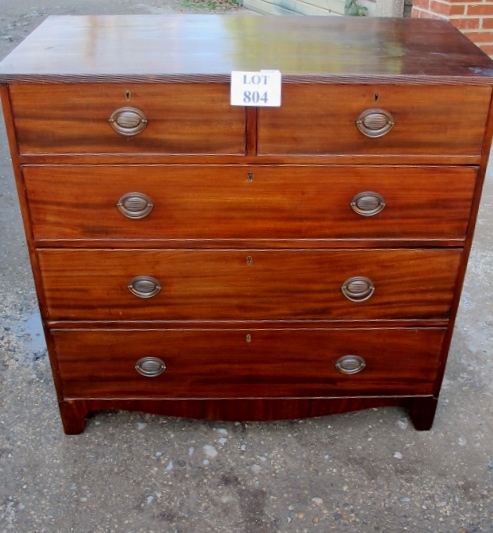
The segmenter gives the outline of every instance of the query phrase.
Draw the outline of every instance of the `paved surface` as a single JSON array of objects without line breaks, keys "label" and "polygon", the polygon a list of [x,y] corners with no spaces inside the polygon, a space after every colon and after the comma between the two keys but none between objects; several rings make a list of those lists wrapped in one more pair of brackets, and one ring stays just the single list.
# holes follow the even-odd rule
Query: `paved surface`
[{"label": "paved surface", "polygon": [[[488,176],[480,218],[444,385],[434,427],[430,432],[415,432],[404,410],[382,409],[308,420],[277,423],[213,423],[156,417],[132,413],[103,413],[90,418],[84,435],[68,437],[63,434],[42,336],[3,127],[0,128],[0,531],[30,533],[135,533],[289,533],[293,532],[384,533],[466,533],[493,532],[493,345],[493,226],[493,174]],[[180,0],[143,2],[87,0],[42,3],[26,0],[2,0],[0,19],[0,54],[1,58],[48,14],[119,13],[165,13],[194,10],[191,3],[180,4]]]}]

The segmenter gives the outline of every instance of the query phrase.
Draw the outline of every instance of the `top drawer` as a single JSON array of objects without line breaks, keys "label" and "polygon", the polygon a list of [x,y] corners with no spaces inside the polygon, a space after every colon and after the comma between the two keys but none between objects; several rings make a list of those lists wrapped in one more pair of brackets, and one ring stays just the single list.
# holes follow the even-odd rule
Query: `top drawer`
[{"label": "top drawer", "polygon": [[10,90],[20,154],[136,154],[228,154],[245,155],[245,108],[231,106],[229,102],[229,85],[212,83],[206,84],[118,84],[12,85]]},{"label": "top drawer", "polygon": [[258,127],[258,155],[392,155],[463,156],[480,155],[490,99],[491,87],[470,86],[464,87],[456,86],[332,85],[328,84],[312,85],[284,84],[281,108],[259,108]]}]

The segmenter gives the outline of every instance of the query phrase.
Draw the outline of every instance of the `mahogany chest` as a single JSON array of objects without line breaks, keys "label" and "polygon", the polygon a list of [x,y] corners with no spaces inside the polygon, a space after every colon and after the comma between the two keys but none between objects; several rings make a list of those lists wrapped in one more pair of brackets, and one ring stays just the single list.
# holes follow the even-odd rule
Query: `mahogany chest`
[{"label": "mahogany chest", "polygon": [[[1,93],[21,208],[65,433],[82,433],[89,411],[125,409],[175,416],[229,420],[266,420],[315,416],[379,406],[400,406],[408,409],[416,429],[429,429],[433,422],[471,244],[490,145],[493,63],[450,24],[439,20],[183,15],[50,17],[0,64]],[[231,72],[258,72],[267,68],[281,71],[281,107],[230,105]]]}]

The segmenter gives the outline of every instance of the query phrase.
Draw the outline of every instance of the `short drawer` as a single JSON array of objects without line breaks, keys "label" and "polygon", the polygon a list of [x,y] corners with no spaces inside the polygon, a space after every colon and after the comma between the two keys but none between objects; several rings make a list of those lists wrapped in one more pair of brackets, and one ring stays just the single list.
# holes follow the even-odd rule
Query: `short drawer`
[{"label": "short drawer", "polygon": [[263,155],[295,154],[300,155],[427,155],[480,155],[492,88],[471,86],[381,85],[303,85],[287,84],[283,87],[282,106],[278,108],[260,108],[258,122],[258,154]]},{"label": "short drawer", "polygon": [[20,154],[232,154],[243,155],[245,151],[245,112],[243,108],[234,107],[229,104],[229,85],[220,83],[202,84],[118,84],[12,85],[10,89]]},{"label": "short drawer", "polygon": [[88,240],[129,239],[143,241],[191,239],[398,239],[465,239],[478,170],[474,167],[395,167],[357,166],[343,167],[303,166],[299,167],[175,166],[27,166],[23,169],[35,240]]},{"label": "short drawer", "polygon": [[253,329],[231,330],[152,330],[52,331],[64,398],[90,397],[105,398],[183,398],[324,397],[352,395],[432,394],[445,331],[441,329],[371,329],[264,330]]},{"label": "short drawer", "polygon": [[42,249],[37,252],[50,319],[124,320],[137,319],[189,320],[338,319],[448,318],[462,251],[456,249],[436,250],[346,250],[342,251],[270,250],[72,250]]}]

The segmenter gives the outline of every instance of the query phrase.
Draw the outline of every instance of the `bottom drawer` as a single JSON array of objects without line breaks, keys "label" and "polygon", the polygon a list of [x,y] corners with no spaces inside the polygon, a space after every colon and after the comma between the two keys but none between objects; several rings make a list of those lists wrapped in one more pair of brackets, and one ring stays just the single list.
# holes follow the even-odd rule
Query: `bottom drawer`
[{"label": "bottom drawer", "polygon": [[404,329],[353,329],[265,329],[69,330],[58,329],[51,332],[55,347],[64,398],[268,398],[291,397],[332,397],[353,395],[432,394],[445,332],[443,328],[412,328]]}]

